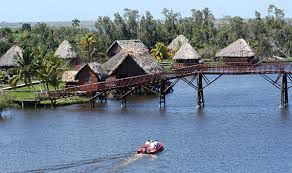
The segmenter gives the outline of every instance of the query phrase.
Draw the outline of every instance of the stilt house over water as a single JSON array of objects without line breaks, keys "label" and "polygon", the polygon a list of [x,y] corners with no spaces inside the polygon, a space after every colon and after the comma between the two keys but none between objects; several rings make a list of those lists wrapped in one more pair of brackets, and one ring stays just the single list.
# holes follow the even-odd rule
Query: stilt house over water
[{"label": "stilt house over water", "polygon": [[55,56],[58,56],[64,59],[70,63],[71,64],[75,64],[77,63],[78,55],[76,51],[75,51],[73,47],[69,42],[70,41],[64,40],[59,46],[56,51],[55,54]]},{"label": "stilt house over water", "polygon": [[103,81],[105,81],[107,77],[107,72],[102,66],[102,65],[96,62],[91,62],[93,63],[89,63],[81,67],[78,71],[75,76],[75,80],[77,80],[79,85],[83,85],[87,84],[96,83]]},{"label": "stilt house over water", "polygon": [[109,74],[110,79],[118,79],[135,76],[139,75],[148,74],[159,73],[164,71],[163,67],[157,62],[153,59],[149,52],[139,52],[123,50],[110,59],[109,61],[104,64],[105,69],[108,71],[108,76]]},{"label": "stilt house over water", "polygon": [[174,59],[176,63],[180,64],[189,65],[198,64],[201,58],[201,57],[197,51],[188,43],[184,43],[176,53],[174,57],[172,58]]},{"label": "stilt house over water", "polygon": [[124,50],[128,50],[130,49],[141,52],[149,52],[149,49],[140,41],[142,40],[117,40],[112,43],[112,44],[108,49],[106,53],[108,57],[112,57],[119,53],[120,51]]},{"label": "stilt house over water", "polygon": [[168,49],[172,50],[173,51],[178,51],[182,45],[186,44],[184,43],[189,43],[189,41],[184,35],[180,35],[178,36],[169,44]]},{"label": "stilt house over water", "polygon": [[20,47],[16,45],[15,45],[9,49],[0,59],[0,69],[7,72],[11,77],[14,73],[13,70],[9,70],[16,67],[17,65],[17,59],[18,57],[22,58],[23,54],[23,49]]},{"label": "stilt house over water", "polygon": [[253,50],[252,49],[244,39],[239,39],[217,53],[216,54],[215,56],[216,60],[220,59],[228,65],[248,65],[257,63],[258,61]]}]

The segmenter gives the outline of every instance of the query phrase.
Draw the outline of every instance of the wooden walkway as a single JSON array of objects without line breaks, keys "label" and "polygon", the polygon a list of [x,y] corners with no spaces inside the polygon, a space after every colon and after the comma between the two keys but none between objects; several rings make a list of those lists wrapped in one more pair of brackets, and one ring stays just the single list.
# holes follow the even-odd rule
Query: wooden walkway
[{"label": "wooden walkway", "polygon": [[[37,94],[36,101],[59,99],[58,98],[70,97],[83,94],[95,92],[99,92],[100,93],[108,91],[144,85],[156,84],[162,81],[166,81],[174,79],[180,79],[188,76],[201,75],[236,75],[259,74],[263,75],[270,74],[285,74],[292,82],[292,62],[287,64],[265,64],[254,66],[232,66],[212,65],[204,64],[196,65],[175,69],[171,72],[165,73],[149,74],[126,78],[115,80],[83,85],[67,88],[61,90],[39,93]],[[193,86],[197,89],[199,87]],[[286,85],[286,91],[288,89]],[[287,84],[287,78],[286,81]]]}]

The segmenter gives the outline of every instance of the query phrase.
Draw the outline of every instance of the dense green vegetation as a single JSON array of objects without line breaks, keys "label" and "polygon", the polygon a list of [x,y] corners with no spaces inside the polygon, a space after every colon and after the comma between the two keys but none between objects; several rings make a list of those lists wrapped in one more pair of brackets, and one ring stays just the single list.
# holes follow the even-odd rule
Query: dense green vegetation
[{"label": "dense green vegetation", "polygon": [[1,92],[0,95],[0,118],[2,118],[2,116],[1,116],[3,111],[8,107],[10,107],[14,104],[12,104],[12,100],[10,96],[10,95],[7,94],[3,92]]},{"label": "dense green vegetation", "polygon": [[124,14],[115,13],[113,20],[107,16],[99,17],[95,24],[95,31],[80,27],[80,21],[77,19],[72,20],[72,27],[49,27],[44,23],[40,23],[32,27],[28,24],[23,24],[21,28],[17,29],[5,28],[0,29],[0,56],[13,45],[16,44],[23,47],[40,47],[48,51],[56,49],[61,42],[65,39],[72,43],[84,59],[91,61],[95,58],[104,57],[106,50],[115,39],[141,39],[148,47],[152,48],[158,41],[167,44],[178,34],[182,34],[189,38],[193,46],[206,58],[212,57],[217,50],[226,46],[239,38],[243,38],[247,40],[252,47],[262,56],[276,55],[284,57],[292,56],[292,31],[291,22],[285,21],[285,15],[283,11],[271,4],[268,9],[268,16],[261,16],[260,12],[255,12],[255,17],[247,20],[237,16],[233,17],[228,16],[217,21],[211,11],[207,8],[200,10],[192,10],[192,15],[188,17],[183,17],[178,13],[168,9],[164,9],[162,13],[165,16],[163,20],[154,19],[149,11],[142,15],[137,10],[125,9]]}]

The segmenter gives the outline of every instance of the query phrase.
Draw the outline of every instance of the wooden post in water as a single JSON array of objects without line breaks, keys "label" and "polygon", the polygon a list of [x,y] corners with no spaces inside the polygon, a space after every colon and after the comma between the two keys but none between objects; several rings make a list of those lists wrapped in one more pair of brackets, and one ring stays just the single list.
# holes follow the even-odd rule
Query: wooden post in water
[{"label": "wooden post in water", "polygon": [[96,92],[91,92],[91,93],[90,97],[91,95],[90,103],[90,107],[93,108],[95,107],[96,99]]},{"label": "wooden post in water", "polygon": [[162,108],[162,103],[165,108],[165,91],[164,93],[166,86],[166,81],[165,80],[161,80],[160,83],[160,88],[159,92],[160,98],[160,108]]},{"label": "wooden post in water", "polygon": [[123,97],[121,99],[121,108],[126,108],[127,106],[127,96],[124,96],[122,95],[126,94],[127,90],[126,92],[126,89],[121,89],[121,94]]},{"label": "wooden post in water", "polygon": [[195,107],[199,108],[204,107],[204,102],[203,87],[203,73],[202,75],[201,73],[197,75],[197,106]]},{"label": "wooden post in water", "polygon": [[281,85],[281,101],[280,108],[288,107],[288,91],[287,78],[287,74],[285,73],[282,74]]}]

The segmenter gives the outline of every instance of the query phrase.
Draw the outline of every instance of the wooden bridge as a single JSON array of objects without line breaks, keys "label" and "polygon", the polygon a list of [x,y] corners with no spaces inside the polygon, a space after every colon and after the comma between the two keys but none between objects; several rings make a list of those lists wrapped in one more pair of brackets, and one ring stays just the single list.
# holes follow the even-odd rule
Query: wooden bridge
[{"label": "wooden bridge", "polygon": [[[122,106],[126,106],[127,96],[133,93],[139,87],[154,93],[160,96],[160,106],[165,105],[165,96],[174,85],[180,80],[185,82],[192,87],[197,90],[197,107],[204,106],[204,89],[210,85],[222,76],[225,75],[242,75],[257,74],[261,76],[276,87],[281,90],[281,107],[288,107],[288,91],[292,86],[288,86],[292,81],[292,63],[280,64],[270,64],[253,65],[249,66],[234,66],[207,64],[203,64],[195,65],[173,69],[173,71],[169,72],[153,74],[149,74],[102,82],[83,85],[67,88],[61,90],[38,93],[36,99],[37,101],[48,100],[55,100],[59,98],[70,97],[78,95],[87,95],[91,98],[93,106],[97,98],[105,94],[109,91],[118,91],[119,97],[122,101]],[[217,77],[212,80],[207,79],[207,75],[216,75]],[[277,74],[276,79],[272,79],[268,74]],[[191,75],[191,79],[185,78]],[[175,80],[171,83],[169,81],[171,80]]]}]

